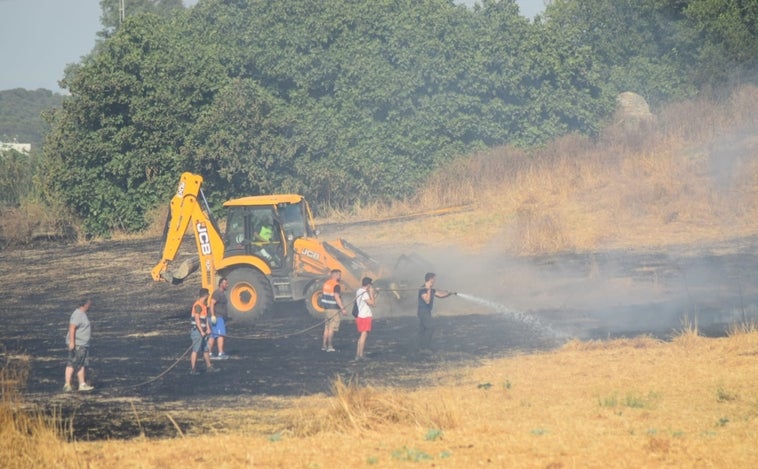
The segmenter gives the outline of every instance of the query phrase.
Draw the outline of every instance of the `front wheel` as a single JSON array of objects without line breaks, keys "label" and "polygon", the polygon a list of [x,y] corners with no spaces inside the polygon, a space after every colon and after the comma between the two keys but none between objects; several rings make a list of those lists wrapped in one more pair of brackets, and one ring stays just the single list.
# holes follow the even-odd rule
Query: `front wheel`
[{"label": "front wheel", "polygon": [[325,318],[325,309],[321,306],[320,301],[322,294],[323,282],[319,281],[314,281],[308,288],[304,299],[306,308],[309,314],[313,317],[320,320]]},{"label": "front wheel", "polygon": [[271,308],[273,301],[273,294],[270,283],[260,271],[250,268],[237,268],[230,271],[226,277],[229,284],[228,313],[232,319],[245,323],[251,323]]}]

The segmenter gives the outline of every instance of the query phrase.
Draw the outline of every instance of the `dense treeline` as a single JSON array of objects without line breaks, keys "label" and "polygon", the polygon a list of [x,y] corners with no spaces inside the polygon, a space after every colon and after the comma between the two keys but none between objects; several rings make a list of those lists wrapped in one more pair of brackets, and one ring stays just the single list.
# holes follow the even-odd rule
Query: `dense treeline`
[{"label": "dense treeline", "polygon": [[31,143],[31,154],[23,153],[13,150],[0,150],[0,207],[7,206],[16,207],[23,199],[33,195],[33,178],[40,166],[40,149],[48,128],[42,116],[49,108],[60,107],[63,97],[46,89],[28,90],[19,88],[0,91],[0,142]]},{"label": "dense treeline", "polygon": [[42,89],[34,90],[17,89],[0,91],[0,141],[7,142],[31,143],[33,147],[40,147],[48,128],[41,115],[45,110],[55,107],[60,107],[63,98],[61,94],[56,94],[49,90]]},{"label": "dense treeline", "polygon": [[749,79],[758,57],[758,3],[745,0],[720,0],[616,2],[612,0],[554,0],[534,22],[520,16],[514,0],[485,0],[473,10],[446,0],[377,0],[369,2],[342,0],[269,2],[262,0],[201,0],[193,9],[171,8],[172,14],[139,13],[108,29],[92,55],[68,70],[64,84],[71,94],[50,118],[52,129],[45,144],[46,188],[83,218],[90,232],[106,233],[113,229],[138,230],[145,225],[145,212],[166,201],[183,169],[203,173],[213,205],[232,196],[271,192],[299,191],[318,203],[342,206],[358,201],[400,198],[412,194],[427,175],[457,155],[499,144],[531,146],[568,132],[596,133],[613,110],[616,93],[627,90],[643,94],[653,105],[690,96],[708,86]]}]

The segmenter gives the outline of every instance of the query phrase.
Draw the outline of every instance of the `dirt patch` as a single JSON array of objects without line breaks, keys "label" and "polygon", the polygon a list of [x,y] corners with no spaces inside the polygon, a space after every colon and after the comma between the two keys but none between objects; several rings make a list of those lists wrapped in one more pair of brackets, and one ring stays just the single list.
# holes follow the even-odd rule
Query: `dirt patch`
[{"label": "dirt patch", "polygon": [[[213,375],[189,376],[188,357],[182,357],[189,346],[188,310],[197,287],[197,278],[176,286],[151,281],[148,272],[158,257],[160,242],[155,239],[3,251],[0,260],[0,279],[11,293],[0,308],[5,325],[0,331],[0,340],[6,353],[28,357],[32,369],[24,391],[26,401],[74,423],[72,436],[79,439],[128,438],[143,434],[152,437],[223,430],[224,423],[212,418],[214,409],[274,409],[293,397],[328,392],[336,376],[366,384],[409,387],[434,385],[441,372],[476,363],[484,359],[553,348],[572,337],[593,338],[646,333],[659,336],[669,334],[685,312],[699,315],[703,331],[716,335],[723,334],[727,324],[743,317],[754,318],[758,297],[752,272],[756,271],[755,239],[665,253],[613,252],[526,259],[510,259],[468,255],[449,249],[412,247],[418,254],[435,261],[441,288],[451,288],[470,295],[437,302],[436,353],[420,355],[416,350],[417,320],[412,309],[377,318],[367,345],[367,362],[353,363],[356,334],[352,322],[345,323],[335,339],[336,353],[321,352],[321,326],[306,313],[303,303],[281,303],[253,326],[230,323],[227,350],[233,358],[217,363],[222,371]],[[65,325],[71,312],[84,296],[94,299],[89,315],[93,323],[92,364],[88,377],[97,389],[91,394],[62,394]],[[401,249],[379,246],[377,250],[389,258]]]}]

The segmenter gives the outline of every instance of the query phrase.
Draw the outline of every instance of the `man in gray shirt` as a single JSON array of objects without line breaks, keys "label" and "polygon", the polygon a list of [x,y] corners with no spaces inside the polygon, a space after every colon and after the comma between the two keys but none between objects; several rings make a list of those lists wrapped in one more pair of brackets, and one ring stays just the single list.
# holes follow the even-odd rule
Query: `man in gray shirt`
[{"label": "man in gray shirt", "polygon": [[78,391],[89,391],[95,388],[85,382],[85,369],[88,364],[89,346],[91,335],[91,328],[87,313],[92,301],[88,299],[72,313],[69,322],[68,330],[66,336],[66,342],[68,350],[68,355],[65,373],[65,384],[63,388],[64,392],[69,392],[73,390],[71,383],[74,372],[76,371],[79,385]]},{"label": "man in gray shirt", "polygon": [[[213,293],[209,302],[211,317],[211,335],[208,341],[208,347],[212,360],[222,360],[229,359],[229,355],[224,352],[225,343],[227,314],[227,298],[225,293],[228,288],[228,280],[224,277],[219,279],[218,288]],[[215,343],[218,349],[218,355],[214,356],[212,351]]]}]

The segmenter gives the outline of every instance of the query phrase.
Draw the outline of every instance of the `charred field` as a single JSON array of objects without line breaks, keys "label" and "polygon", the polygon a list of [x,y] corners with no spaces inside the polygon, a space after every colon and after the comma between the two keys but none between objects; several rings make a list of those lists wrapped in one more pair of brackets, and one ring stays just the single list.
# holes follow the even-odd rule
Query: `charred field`
[{"label": "charred field", "polygon": [[[723,336],[732,323],[758,318],[758,285],[755,281],[757,238],[703,246],[682,246],[660,251],[612,251],[583,254],[575,253],[524,259],[461,253],[455,249],[412,246],[366,246],[368,252],[381,252],[380,260],[409,248],[433,261],[441,286],[465,294],[436,304],[435,353],[416,353],[417,321],[413,305],[376,318],[366,349],[369,360],[364,363],[353,363],[356,335],[352,321],[344,321],[335,339],[336,353],[320,352],[322,324],[308,315],[302,302],[280,303],[254,325],[230,323],[226,349],[232,359],[216,362],[221,372],[190,377],[188,310],[198,286],[194,278],[176,286],[151,281],[148,270],[157,259],[160,246],[158,239],[98,242],[84,245],[51,245],[1,252],[0,275],[10,294],[0,309],[5,327],[0,330],[3,351],[9,359],[28,360],[30,371],[23,393],[26,402],[63,421],[72,420],[70,437],[81,440],[174,436],[178,434],[223,431],[225,423],[211,417],[216,409],[262,408],[274,410],[293,397],[330,392],[335,377],[367,384],[411,388],[435,385],[439,371],[476,364],[483,359],[555,349],[570,338],[596,339],[647,334],[666,339],[688,318],[706,335]],[[94,393],[61,393],[65,356],[63,336],[69,315],[82,298],[92,298],[93,341],[88,379],[95,387]]]}]

